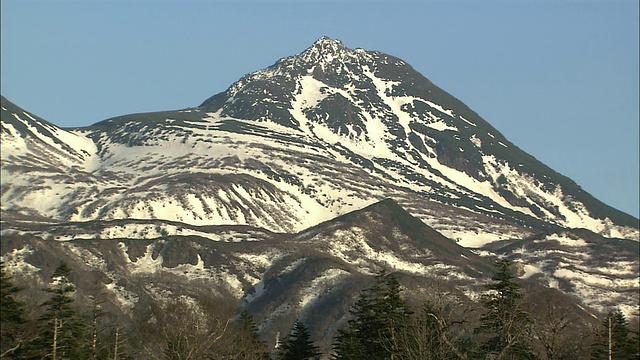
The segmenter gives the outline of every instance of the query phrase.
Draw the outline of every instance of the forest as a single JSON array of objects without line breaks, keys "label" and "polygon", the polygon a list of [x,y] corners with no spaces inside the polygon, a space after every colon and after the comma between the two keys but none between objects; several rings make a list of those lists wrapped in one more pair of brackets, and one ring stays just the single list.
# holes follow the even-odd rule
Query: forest
[{"label": "forest", "polygon": [[506,259],[495,263],[495,272],[480,299],[472,305],[458,301],[445,293],[436,294],[416,305],[403,297],[402,286],[396,275],[382,270],[376,274],[374,283],[362,291],[349,310],[349,321],[337,331],[329,353],[323,353],[313,340],[307,324],[300,320],[295,321],[288,333],[271,346],[260,335],[259,328],[251,313],[246,310],[239,311],[235,302],[217,298],[195,300],[187,297],[177,297],[137,312],[126,326],[104,309],[100,295],[92,297],[91,311],[80,311],[75,302],[76,287],[72,281],[72,269],[64,262],[57,267],[43,291],[49,296],[38,308],[30,308],[20,297],[23,287],[8,274],[3,263],[1,282],[1,318],[0,359],[172,359],[302,360],[307,359],[384,360],[487,359],[640,359],[638,331],[619,309],[612,309],[590,324],[576,314],[575,308],[561,298],[544,297],[522,288],[513,272],[513,264]]}]

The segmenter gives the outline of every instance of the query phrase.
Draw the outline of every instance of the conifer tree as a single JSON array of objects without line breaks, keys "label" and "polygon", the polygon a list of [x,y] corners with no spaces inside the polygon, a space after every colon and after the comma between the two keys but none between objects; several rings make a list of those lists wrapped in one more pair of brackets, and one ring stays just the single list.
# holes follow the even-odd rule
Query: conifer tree
[{"label": "conifer tree", "polygon": [[603,321],[592,347],[592,360],[605,360],[609,359],[616,360],[628,360],[639,359],[639,347],[637,339],[633,339],[632,334],[629,328],[629,323],[624,314],[618,308],[609,312]]},{"label": "conifer tree", "polygon": [[241,313],[239,319],[239,328],[244,332],[249,335],[249,337],[253,340],[259,341],[258,329],[255,323],[253,316],[249,311],[245,309]]},{"label": "conifer tree", "polygon": [[349,312],[354,318],[349,321],[350,332],[343,332],[343,336],[339,338],[339,342],[335,346],[335,358],[346,358],[342,351],[346,349],[364,349],[366,359],[397,359],[403,356],[402,337],[405,333],[405,329],[409,325],[412,313],[401,295],[400,284],[395,276],[387,275],[384,270],[377,274],[375,284],[370,288],[364,290]]},{"label": "conifer tree", "polygon": [[5,264],[3,261],[0,265],[1,269],[0,288],[1,292],[0,307],[1,328],[0,335],[0,358],[15,358],[21,347],[25,346],[27,339],[25,339],[24,328],[27,319],[24,303],[14,297],[22,288],[14,284],[11,277],[5,272]]},{"label": "conifer tree", "polygon": [[344,330],[339,330],[335,341],[333,345],[333,353],[332,358],[336,360],[366,360],[367,358],[366,350],[364,346],[353,329],[348,329]]},{"label": "conifer tree", "polygon": [[497,271],[492,278],[493,282],[486,286],[490,293],[483,295],[482,302],[487,311],[480,319],[481,323],[476,332],[487,335],[488,339],[482,344],[481,349],[484,355],[496,360],[505,359],[529,359],[534,357],[527,341],[527,330],[531,322],[529,315],[522,309],[523,299],[519,284],[515,281],[515,277],[511,270],[511,261],[503,260],[496,263]]},{"label": "conifer tree", "polygon": [[241,312],[238,322],[238,324],[235,335],[233,337],[233,341],[235,345],[230,352],[233,359],[242,360],[269,360],[269,355],[266,343],[260,340],[260,336],[252,314],[246,309]]},{"label": "conifer tree", "polygon": [[303,323],[298,320],[295,323],[288,338],[284,340],[280,348],[281,348],[279,359],[284,360],[296,360],[319,359],[321,354],[318,349],[318,348],[310,339],[310,335],[309,331]]},{"label": "conifer tree", "polygon": [[47,308],[39,320],[44,328],[41,335],[34,345],[33,351],[40,356],[50,358],[54,360],[65,359],[80,359],[89,357],[87,346],[83,342],[85,338],[85,326],[75,310],[71,305],[74,301],[72,294],[77,290],[69,278],[71,270],[67,264],[63,262],[55,269],[50,286],[45,290],[53,295],[41,305]]}]

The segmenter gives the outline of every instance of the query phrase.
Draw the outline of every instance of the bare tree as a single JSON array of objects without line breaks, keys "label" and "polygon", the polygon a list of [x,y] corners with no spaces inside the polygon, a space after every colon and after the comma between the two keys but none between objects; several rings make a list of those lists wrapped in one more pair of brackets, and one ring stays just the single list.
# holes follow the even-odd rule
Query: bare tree
[{"label": "bare tree", "polygon": [[552,289],[540,289],[535,292],[535,299],[528,299],[533,295],[528,295],[526,300],[531,306],[530,312],[534,320],[532,328],[534,344],[542,357],[549,360],[566,359],[581,359],[589,357],[588,346],[590,342],[591,328],[590,324],[579,316],[578,311],[573,302],[564,295]]},{"label": "bare tree", "polygon": [[213,347],[226,334],[235,309],[235,303],[218,299],[204,298],[194,299],[183,296],[158,306],[152,306],[151,314],[140,327],[143,338],[144,355],[149,358],[179,360],[204,359],[208,357]]},{"label": "bare tree", "polygon": [[[469,308],[456,301],[455,297],[440,293],[437,299],[429,299],[415,312],[410,326],[406,328],[406,332],[403,337],[404,341],[403,346],[406,350],[408,358],[429,360],[444,359],[468,359],[461,341],[465,335],[465,329],[466,319]],[[452,314],[451,307],[457,308],[458,313]],[[446,296],[451,303],[443,303]]]},{"label": "bare tree", "polygon": [[91,347],[91,353],[92,359],[98,359],[98,340],[99,334],[105,329],[101,325],[99,320],[107,314],[103,308],[106,301],[104,294],[101,290],[102,288],[102,284],[96,284],[92,290],[92,294],[88,296],[92,303],[91,315],[91,331],[90,335]]},{"label": "bare tree", "polygon": [[253,316],[245,309],[240,315],[237,320],[233,322],[231,328],[220,341],[215,344],[213,359],[255,360],[270,360],[268,348],[266,343],[260,339],[258,328],[254,321]]}]

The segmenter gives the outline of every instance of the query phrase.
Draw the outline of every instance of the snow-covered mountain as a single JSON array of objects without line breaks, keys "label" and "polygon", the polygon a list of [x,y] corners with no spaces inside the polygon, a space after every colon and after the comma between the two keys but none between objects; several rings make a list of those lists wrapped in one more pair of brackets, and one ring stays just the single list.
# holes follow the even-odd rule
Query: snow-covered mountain
[{"label": "snow-covered mountain", "polygon": [[[383,268],[400,276],[405,296],[416,303],[444,295],[452,304],[478,300],[494,268],[490,261],[496,254],[514,260],[519,265],[521,282],[527,286],[547,286],[551,292],[534,291],[540,304],[561,291],[569,295],[564,301],[587,326],[596,312],[618,307],[634,315],[638,283],[637,260],[638,242],[629,240],[611,240],[585,230],[541,234],[528,239],[492,243],[493,248],[468,249],[447,238],[408,213],[392,200],[388,199],[293,234],[275,233],[245,226],[195,226],[151,220],[122,220],[67,223],[19,222],[20,231],[8,231],[6,224],[3,239],[3,259],[15,275],[34,281],[34,288],[64,259],[77,274],[78,300],[90,305],[89,297],[97,282],[104,284],[105,308],[126,323],[126,319],[152,303],[160,303],[186,294],[193,297],[229,294],[237,300],[240,307],[249,310],[257,319],[262,336],[273,346],[278,333],[285,334],[297,318],[310,326],[316,342],[328,353],[332,341],[349,317],[347,310],[362,289],[370,285],[374,274]],[[141,239],[135,236],[168,225],[183,229],[184,235]],[[129,230],[128,236],[115,240],[89,238],[93,234],[120,231]],[[74,239],[65,241],[53,241],[46,236]]]},{"label": "snow-covered mountain", "polygon": [[[279,60],[276,64],[243,77],[226,91],[212,97],[196,108],[165,112],[128,115],[103,121],[87,128],[64,130],[42,121],[3,99],[2,210],[15,210],[61,220],[82,221],[100,219],[136,218],[175,220],[192,224],[247,224],[277,231],[297,231],[387,197],[394,198],[430,225],[467,245],[510,237],[510,233],[522,233],[521,226],[586,228],[608,236],[638,239],[637,219],[604,205],[576,185],[517,148],[469,108],[427,80],[401,60],[381,53],[348,49],[338,41],[323,37],[302,53]],[[485,222],[484,217],[507,220],[513,226],[508,230],[484,229],[484,239],[470,239],[469,221]]]},{"label": "snow-covered mountain", "polygon": [[[256,309],[260,292],[277,291],[264,280],[275,268],[288,269],[278,276],[296,270],[296,261],[309,258],[309,246],[329,259],[298,286],[317,286],[360,274],[371,274],[373,268],[388,266],[413,276],[444,269],[468,293],[491,272],[477,255],[504,256],[520,261],[523,276],[567,292],[594,309],[603,310],[613,302],[621,303],[629,313],[637,306],[639,220],[601,203],[573,182],[519,149],[471,109],[438,87],[401,60],[379,52],[347,48],[339,41],[323,37],[302,53],[279,60],[270,67],[248,74],[222,93],[212,96],[199,106],[181,110],[127,115],[109,119],[85,128],[61,129],[2,98],[2,217],[3,257],[24,268],[38,247],[67,246],[68,256],[97,260],[86,265],[94,271],[104,271],[111,282],[110,288],[124,303],[146,291],[121,285],[135,272],[169,270],[218,279]],[[375,235],[359,224],[339,232],[341,215],[365,210],[370,219],[390,208],[406,209],[456,255],[432,252],[427,244],[397,232],[381,238],[410,240],[410,244],[373,246]],[[158,255],[151,247],[125,260],[133,239],[158,247],[172,239],[184,239],[182,251],[192,254],[187,263],[167,265],[171,250]],[[248,251],[245,267],[202,260],[218,244],[239,243]],[[277,252],[282,241],[293,251],[286,256]],[[242,257],[240,252],[230,251],[227,259]],[[120,272],[108,266],[121,263]]]}]

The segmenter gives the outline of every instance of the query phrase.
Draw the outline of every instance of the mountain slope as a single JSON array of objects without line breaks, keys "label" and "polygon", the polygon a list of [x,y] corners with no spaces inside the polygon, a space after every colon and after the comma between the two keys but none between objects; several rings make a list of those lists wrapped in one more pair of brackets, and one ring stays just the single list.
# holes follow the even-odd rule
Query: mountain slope
[{"label": "mountain slope", "polygon": [[[261,316],[263,332],[271,336],[287,330],[297,315],[310,318],[316,335],[328,341],[360,289],[367,286],[373,273],[383,267],[401,274],[415,296],[438,282],[461,297],[474,300],[492,270],[489,260],[503,256],[520,263],[522,279],[568,293],[590,312],[605,310],[615,302],[632,314],[638,302],[638,220],[601,203],[569,180],[517,148],[482,118],[399,59],[378,52],[348,49],[341,42],[323,37],[302,53],[281,59],[268,68],[251,73],[195,108],[120,116],[84,128],[61,129],[2,98],[2,256],[14,271],[38,279],[57,259],[69,259],[90,278],[104,284],[123,313],[178,292],[191,293],[203,287],[234,296],[244,306]],[[313,317],[326,312],[327,320]]]},{"label": "mountain slope", "polygon": [[[337,330],[346,324],[349,308],[363,289],[371,285],[374,276],[381,268],[396,274],[403,284],[403,295],[409,302],[418,304],[446,293],[449,301],[466,302],[478,300],[494,270],[490,260],[450,240],[408,213],[395,202],[388,199],[319,224],[296,234],[274,233],[259,229],[236,225],[226,226],[190,227],[184,224],[171,224],[185,229],[182,236],[158,236],[154,239],[125,238],[115,239],[82,239],[87,234],[136,225],[161,226],[161,220],[124,220],[58,224],[28,223],[21,226],[25,231],[8,231],[6,224],[3,230],[3,259],[11,272],[37,289],[60,261],[69,263],[75,274],[79,291],[76,297],[87,312],[91,309],[90,297],[98,284],[105,310],[117,316],[121,325],[138,319],[150,305],[185,295],[192,297],[225,295],[238,302],[240,310],[247,309],[256,317],[263,338],[273,347],[277,334],[286,334],[295,320],[300,319],[310,326],[315,340],[327,354]],[[562,234],[539,234],[534,240],[494,243],[491,250],[515,261],[521,268],[521,281],[528,286],[549,286],[551,292],[561,290],[570,295],[565,301],[577,309],[582,307],[592,314],[596,311],[606,311],[613,303],[632,314],[637,303],[637,259],[637,242],[629,241],[623,245],[592,233],[568,231]],[[75,231],[65,242],[42,239],[47,234],[61,234],[65,231]],[[617,253],[615,260],[601,255],[610,251]],[[45,295],[34,291],[34,300]]]},{"label": "mountain slope", "polygon": [[400,59],[377,52],[368,52],[361,49],[351,50],[338,41],[322,38],[303,53],[282,59],[269,68],[247,75],[223,93],[210,98],[200,106],[203,110],[219,112],[221,116],[229,116],[258,121],[271,121],[312,134],[327,144],[340,144],[351,152],[368,160],[368,167],[387,173],[396,170],[403,175],[395,178],[415,183],[434,192],[444,191],[451,202],[462,191],[467,197],[469,190],[497,202],[484,205],[510,208],[545,220],[575,227],[585,226],[590,220],[585,210],[595,218],[609,217],[618,223],[637,228],[637,220],[600,203],[582,190],[572,181],[542,164],[510,143],[499,132],[461,102],[433,84]]},{"label": "mountain slope", "polygon": [[[83,220],[129,218],[164,219],[194,224],[245,224],[280,231],[297,231],[346,212],[361,208],[375,200],[391,197],[445,235],[473,246],[530,232],[525,228],[548,229],[559,227],[586,228],[607,236],[638,239],[638,220],[598,202],[572,182],[520,150],[465,105],[430,82],[401,60],[378,52],[348,49],[341,42],[323,37],[301,54],[281,59],[272,66],[247,75],[223,92],[212,97],[195,109],[119,116],[82,129],[57,130],[56,134],[69,133],[88,145],[84,163],[73,166],[75,178],[61,189],[52,186],[37,193],[28,188],[11,185],[29,179],[29,183],[47,183],[50,175],[20,168],[19,163],[42,150],[23,142],[22,125],[14,120],[26,113],[3,98],[3,147],[14,148],[17,155],[3,154],[3,210],[20,211],[60,220]],[[481,226],[484,240],[468,230]],[[60,162],[54,157],[47,166],[57,167]],[[53,142],[66,143],[51,132]],[[56,205],[41,206],[43,198]],[[66,178],[64,169],[57,174]]]},{"label": "mountain slope", "polygon": [[[50,218],[64,221],[105,220],[124,218],[166,219],[197,225],[226,224],[246,224],[278,231],[296,231],[369,204],[376,198],[394,197],[410,208],[420,209],[420,213],[431,212],[433,219],[446,220],[440,227],[466,232],[464,224],[495,224],[492,237],[527,231],[523,227],[432,201],[413,190],[390,183],[388,177],[379,173],[372,173],[353,160],[359,160],[340,148],[327,146],[292,130],[268,123],[254,124],[236,119],[204,120],[194,121],[203,115],[198,109],[166,113],[134,115],[101,123],[89,129],[74,130],[78,134],[92,138],[96,144],[99,165],[84,182],[67,181],[64,187],[68,200],[57,201],[58,206],[30,211]],[[26,169],[3,176],[3,210],[7,212],[36,206],[24,199],[33,192],[28,188],[17,189],[11,184],[24,177],[37,176],[31,183],[49,183],[47,176]],[[58,188],[49,187],[39,195],[56,201],[61,194]],[[3,160],[3,170],[23,161],[20,157],[6,156]],[[9,144],[18,140],[6,134],[2,144]],[[22,158],[29,158],[31,149],[27,147]]]},{"label": "mountain slope", "polygon": [[[88,232],[95,231],[96,226],[116,228],[136,221],[78,223],[73,227],[78,235],[67,241],[42,240],[42,234],[54,234],[66,225],[29,223],[23,233],[5,231],[3,235],[3,259],[10,270],[22,269],[19,275],[37,283],[56,266],[51,257],[68,262],[77,274],[78,289],[93,289],[96,283],[102,283],[108,291],[104,292],[108,308],[125,317],[145,309],[150,302],[160,302],[167,297],[176,297],[182,294],[196,295],[199,289],[206,288],[208,293],[229,293],[259,319],[263,336],[274,339],[277,332],[286,333],[297,317],[303,319],[312,326],[315,335],[328,346],[340,325],[348,316],[348,309],[362,289],[369,284],[373,275],[381,269],[402,272],[407,279],[413,279],[406,295],[419,297],[422,290],[444,278],[449,279],[443,288],[462,297],[481,291],[480,281],[493,271],[489,262],[438,233],[410,215],[391,200],[386,200],[318,225],[297,234],[281,234],[240,226],[213,226],[200,229],[202,233],[177,236],[164,236],[153,240],[131,239],[107,240],[82,239],[82,229]],[[82,292],[77,296],[83,303],[90,294]]]}]

